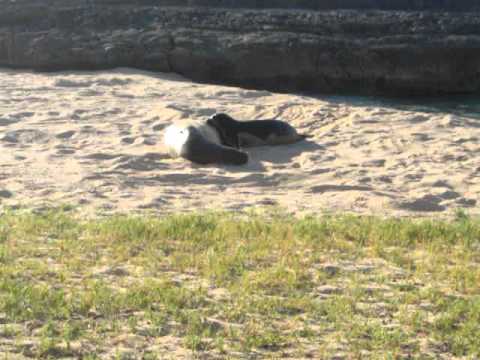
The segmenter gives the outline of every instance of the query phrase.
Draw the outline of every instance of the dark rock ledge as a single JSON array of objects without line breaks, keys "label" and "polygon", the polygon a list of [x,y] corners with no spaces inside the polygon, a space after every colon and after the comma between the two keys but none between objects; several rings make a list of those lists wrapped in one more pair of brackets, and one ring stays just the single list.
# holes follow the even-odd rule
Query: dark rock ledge
[{"label": "dark rock ledge", "polygon": [[[281,91],[300,91],[398,95],[428,95],[478,92],[480,88],[480,15],[472,4],[470,12],[445,10],[465,10],[450,4],[462,3],[444,1],[445,9],[414,11],[409,9],[399,10],[353,9],[315,11],[303,9],[241,9],[236,7],[240,2],[216,1],[223,7],[199,6],[168,6],[172,1],[90,0],[86,1],[24,0],[10,1],[0,0],[0,66],[50,71],[73,69],[103,69],[117,67],[131,67],[166,72],[176,72],[197,81],[228,84]],[[203,4],[201,0],[176,1],[180,4]],[[268,1],[252,2],[263,8]],[[202,0],[207,6],[214,0]],[[303,1],[307,5],[315,2]]]}]

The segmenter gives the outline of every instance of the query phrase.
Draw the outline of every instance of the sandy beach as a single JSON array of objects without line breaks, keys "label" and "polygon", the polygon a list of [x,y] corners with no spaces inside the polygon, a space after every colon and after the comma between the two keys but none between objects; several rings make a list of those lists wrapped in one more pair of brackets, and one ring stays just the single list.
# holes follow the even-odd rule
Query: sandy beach
[{"label": "sandy beach", "polygon": [[[129,69],[119,69],[102,72],[67,72],[46,74],[0,69],[0,205],[40,207],[67,203],[89,212],[154,211],[160,213],[199,210],[241,210],[274,205],[296,214],[335,212],[401,216],[448,216],[463,208],[470,214],[479,214],[480,186],[480,120],[461,115],[404,110],[395,107],[352,104],[347,99],[319,98],[194,83],[177,75],[148,73]],[[171,159],[162,145],[162,130],[173,121],[204,119],[216,112],[225,112],[240,120],[277,118],[289,122],[301,132],[314,135],[307,141],[291,145],[247,149],[251,160],[247,166],[198,166],[181,159]]]}]

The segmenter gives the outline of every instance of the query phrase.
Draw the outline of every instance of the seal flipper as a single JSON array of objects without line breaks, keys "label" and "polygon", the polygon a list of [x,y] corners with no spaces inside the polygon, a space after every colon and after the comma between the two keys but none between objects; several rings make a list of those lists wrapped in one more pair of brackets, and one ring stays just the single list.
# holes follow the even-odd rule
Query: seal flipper
[{"label": "seal flipper", "polygon": [[186,159],[199,164],[211,164],[216,163],[230,165],[245,165],[248,161],[248,155],[245,153],[232,148],[220,145],[206,140],[196,128],[190,126],[186,129],[188,132],[188,136],[181,149],[180,156]]}]

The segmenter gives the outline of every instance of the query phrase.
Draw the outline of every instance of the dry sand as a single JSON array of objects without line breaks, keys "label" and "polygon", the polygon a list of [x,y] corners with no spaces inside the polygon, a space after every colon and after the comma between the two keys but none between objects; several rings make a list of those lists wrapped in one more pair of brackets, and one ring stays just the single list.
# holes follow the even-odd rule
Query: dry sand
[{"label": "dry sand", "polygon": [[[6,70],[0,70],[0,205],[39,206],[65,204],[77,205],[89,212],[152,210],[160,212],[211,209],[237,210],[275,205],[297,214],[314,212],[339,211],[383,215],[448,215],[462,207],[472,214],[479,214],[480,186],[480,120],[451,114],[408,111],[388,106],[352,104],[348,99],[322,98],[248,90],[232,87],[198,84],[173,74],[156,74],[126,69],[102,72],[70,72],[47,74]],[[314,135],[311,140],[291,145],[248,149],[250,164],[240,167],[198,166],[181,159],[170,159],[162,145],[162,130],[173,121],[203,119],[216,112],[226,112],[238,119],[278,118],[289,122],[302,132]]]}]

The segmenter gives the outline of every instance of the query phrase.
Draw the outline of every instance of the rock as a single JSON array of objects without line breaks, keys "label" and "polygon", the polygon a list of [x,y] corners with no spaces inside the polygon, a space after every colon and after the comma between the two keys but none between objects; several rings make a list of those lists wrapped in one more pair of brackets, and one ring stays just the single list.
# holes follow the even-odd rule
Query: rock
[{"label": "rock", "polygon": [[[147,1],[103,0],[86,2],[46,0],[40,5],[35,0],[0,1],[0,66],[31,68],[36,70],[101,69],[117,67],[129,67],[166,72],[172,71],[200,82],[223,83],[240,86],[280,91],[343,92],[363,94],[428,95],[477,91],[480,87],[480,16],[472,10],[480,10],[475,0],[456,2],[446,0],[438,1],[332,0],[323,2],[304,0],[246,0],[239,2],[220,0]],[[278,8],[274,10],[237,9],[243,7]],[[471,12],[448,12],[444,10],[466,10]],[[443,10],[432,12],[426,9]]]}]

